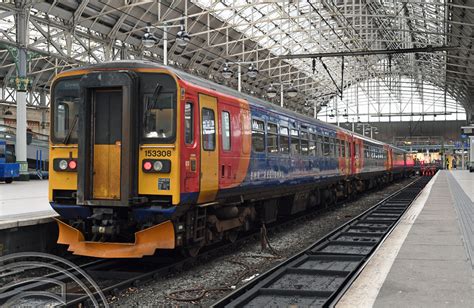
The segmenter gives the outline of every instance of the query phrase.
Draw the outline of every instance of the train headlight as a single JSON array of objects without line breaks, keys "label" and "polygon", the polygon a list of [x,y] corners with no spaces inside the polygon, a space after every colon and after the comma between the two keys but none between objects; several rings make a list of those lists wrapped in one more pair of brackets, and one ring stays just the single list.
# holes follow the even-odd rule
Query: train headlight
[{"label": "train headlight", "polygon": [[157,160],[153,159],[147,159],[142,161],[142,171],[146,173],[170,173],[171,169],[171,161],[167,159],[161,159]]},{"label": "train headlight", "polygon": [[65,160],[60,160],[59,164],[59,168],[62,170],[66,170],[68,167],[68,162]]},{"label": "train headlight", "polygon": [[153,169],[156,171],[161,171],[163,168],[163,163],[160,161],[155,161],[153,164]]}]

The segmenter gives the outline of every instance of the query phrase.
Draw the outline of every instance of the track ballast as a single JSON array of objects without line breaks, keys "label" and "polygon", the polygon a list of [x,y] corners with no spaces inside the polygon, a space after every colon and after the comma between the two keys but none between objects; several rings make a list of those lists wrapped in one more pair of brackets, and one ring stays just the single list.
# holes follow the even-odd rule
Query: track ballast
[{"label": "track ballast", "polygon": [[340,297],[375,250],[394,228],[403,214],[409,207],[432,177],[421,177],[377,204],[316,242],[308,248],[235,291],[216,303],[213,307],[286,307],[290,306],[305,307],[328,307]]}]

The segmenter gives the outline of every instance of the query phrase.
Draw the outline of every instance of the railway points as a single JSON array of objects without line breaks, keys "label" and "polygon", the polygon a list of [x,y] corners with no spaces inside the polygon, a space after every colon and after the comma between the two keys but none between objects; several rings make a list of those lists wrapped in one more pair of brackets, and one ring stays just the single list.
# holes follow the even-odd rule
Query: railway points
[{"label": "railway points", "polygon": [[[197,303],[205,306],[222,297],[215,305],[254,306],[316,305],[402,306],[471,306],[469,275],[474,253],[474,179],[474,82],[471,75],[473,46],[470,30],[474,22],[474,0],[405,1],[325,0],[318,1],[296,0],[262,1],[234,0],[36,0],[8,0],[0,2],[0,257],[0,302],[9,297],[23,304],[22,291],[54,290],[50,284],[76,278],[68,272],[56,281],[45,273],[61,264],[81,263],[77,271],[85,280],[98,279],[110,302],[119,303],[116,294],[128,285],[140,291],[145,279],[162,291],[148,287],[150,299],[138,296],[136,302],[124,300],[125,305]],[[248,255],[270,258],[272,262],[250,261],[250,265],[229,255],[226,273],[230,280],[211,287],[212,279],[203,279],[203,285],[193,285],[195,279],[180,282],[162,274],[178,275],[183,266],[192,271],[193,265],[226,248],[253,241],[254,236],[260,235],[260,250],[253,249]],[[96,304],[94,299],[75,291],[83,286],[66,283],[70,304]],[[349,221],[410,180],[417,182],[353,221]],[[289,255],[318,240],[312,251],[302,253],[298,262]],[[290,268],[266,272],[279,259]],[[52,292],[53,299],[67,306],[67,295]],[[274,246],[284,247],[281,254],[273,248],[271,235],[281,234]],[[348,229],[321,239],[323,234],[339,227]],[[13,281],[31,274],[43,281]],[[25,292],[26,305],[33,305],[37,299]],[[316,267],[334,261],[334,268]],[[243,290],[228,293],[248,282]],[[272,256],[259,254],[267,248]],[[418,191],[432,177],[419,196]]]}]

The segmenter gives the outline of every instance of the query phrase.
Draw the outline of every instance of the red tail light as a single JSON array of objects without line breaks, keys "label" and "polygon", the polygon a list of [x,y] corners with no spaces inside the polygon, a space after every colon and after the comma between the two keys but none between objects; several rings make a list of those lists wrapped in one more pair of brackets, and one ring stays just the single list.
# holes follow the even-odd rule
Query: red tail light
[{"label": "red tail light", "polygon": [[146,161],[145,163],[144,161],[143,168],[143,169],[147,171],[151,170],[153,166],[152,167],[152,163],[148,161]]},{"label": "red tail light", "polygon": [[69,161],[68,165],[69,169],[75,170],[77,166],[77,162],[73,160]]}]

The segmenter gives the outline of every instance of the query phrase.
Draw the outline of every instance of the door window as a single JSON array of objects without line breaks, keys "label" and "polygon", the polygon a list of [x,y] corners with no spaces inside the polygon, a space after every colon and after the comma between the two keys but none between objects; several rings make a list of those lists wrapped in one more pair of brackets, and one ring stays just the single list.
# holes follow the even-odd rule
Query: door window
[{"label": "door window", "polygon": [[211,109],[206,108],[202,108],[202,135],[203,149],[207,151],[214,151],[215,149],[215,115],[213,110]]}]

